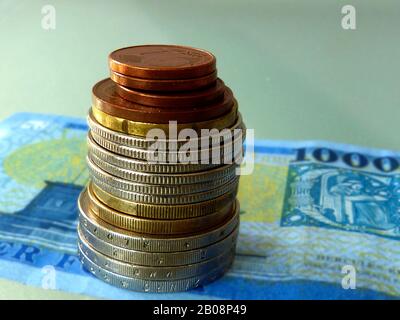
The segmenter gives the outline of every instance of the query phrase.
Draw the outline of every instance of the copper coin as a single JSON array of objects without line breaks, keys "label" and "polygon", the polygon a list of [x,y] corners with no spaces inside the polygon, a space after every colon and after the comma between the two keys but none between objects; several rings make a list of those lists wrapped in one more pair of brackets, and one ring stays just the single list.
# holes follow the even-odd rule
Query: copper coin
[{"label": "copper coin", "polygon": [[147,79],[138,78],[127,76],[123,74],[115,72],[111,70],[110,72],[110,76],[112,80],[120,85],[131,88],[135,89],[151,91],[156,91],[169,92],[190,90],[194,90],[206,87],[211,85],[216,82],[217,76],[217,70],[205,76],[200,77],[196,78],[186,79],[172,79],[167,80]]},{"label": "copper coin", "polygon": [[109,56],[109,65],[111,70],[125,75],[130,76],[147,79],[188,79],[205,76],[215,71],[216,67],[216,58],[211,53],[204,50],[184,46],[170,45],[144,45],[142,46],[135,46],[119,49],[113,52]]},{"label": "copper coin", "polygon": [[131,89],[123,86],[117,85],[116,90],[119,95],[125,99],[135,103],[156,107],[164,108],[177,107],[195,107],[205,105],[217,100],[223,96],[225,89],[225,83],[219,78],[214,85],[205,89],[172,93],[165,93],[142,91]]},{"label": "copper coin", "polygon": [[116,91],[117,85],[110,79],[106,79],[97,83],[93,88],[92,101],[94,107],[110,115],[128,120],[140,122],[155,123],[167,123],[174,120],[180,123],[189,123],[201,121],[206,121],[223,115],[227,113],[232,109],[234,102],[232,91],[225,85],[225,91],[222,99],[211,104],[200,107],[184,108],[159,108],[146,106],[128,101],[119,96]]}]

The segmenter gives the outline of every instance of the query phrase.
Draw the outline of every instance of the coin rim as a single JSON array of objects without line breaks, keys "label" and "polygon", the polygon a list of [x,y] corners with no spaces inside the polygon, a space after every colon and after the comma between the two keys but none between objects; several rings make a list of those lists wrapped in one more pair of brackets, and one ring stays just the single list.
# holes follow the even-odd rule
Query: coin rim
[{"label": "coin rim", "polygon": [[78,238],[78,250],[85,255],[94,263],[101,268],[120,275],[133,278],[147,280],[164,280],[168,281],[193,277],[200,276],[207,273],[207,269],[213,270],[217,266],[219,266],[234,258],[235,252],[235,245],[229,250],[216,257],[200,262],[183,266],[161,267],[151,267],[132,264],[110,258],[94,249],[84,238]]},{"label": "coin rim", "polygon": [[217,74],[217,70],[211,73],[204,76],[194,78],[182,79],[146,79],[129,76],[116,72],[110,69],[110,77],[112,80],[120,85],[141,90],[153,91],[166,92],[174,92],[179,91],[194,90],[203,88],[213,84],[216,80],[218,76]]},{"label": "coin rim", "polygon": [[[163,130],[166,137],[169,137],[169,124],[162,124],[133,121],[114,116],[113,116],[98,109],[94,106],[92,106],[92,113],[97,122],[103,126],[111,130],[137,136],[146,137],[148,132],[152,129],[159,129]],[[234,104],[231,110],[227,113],[220,117],[210,120],[191,123],[177,123],[177,130],[178,132],[184,129],[192,129],[199,133],[200,133],[202,129],[215,129],[220,130],[232,126],[237,120],[237,114],[238,106],[236,101],[234,98]]]},{"label": "coin rim", "polygon": [[182,236],[174,237],[151,235],[144,235],[119,228],[108,223],[99,218],[89,210],[89,202],[87,192],[87,187],[81,193],[78,198],[79,222],[85,226],[91,232],[104,241],[119,247],[140,251],[159,252],[169,252],[173,251],[178,252],[201,248],[205,247],[222,239],[226,234],[230,234],[239,224],[240,220],[240,203],[236,198],[234,201],[235,208],[231,216],[223,223],[203,232],[195,233],[189,236],[181,237]]},{"label": "coin rim", "polygon": [[131,88],[121,85],[117,85],[115,88],[117,94],[123,98],[133,103],[151,107],[166,108],[192,108],[196,107],[200,108],[207,105],[212,104],[220,100],[224,95],[227,88],[222,80],[219,77],[214,84],[201,89],[184,91],[175,93],[173,92],[167,92],[165,93],[161,92],[143,91]]},{"label": "coin rim", "polygon": [[[109,64],[109,68],[113,71],[126,75],[146,79],[185,79],[203,76],[216,70],[216,57],[210,52],[206,50],[198,48],[187,46],[173,45],[153,44],[149,45],[131,46],[118,49],[110,53],[108,58]],[[199,65],[191,65],[184,67],[147,67],[130,65],[116,60],[114,56],[117,52],[137,47],[161,47],[169,48],[175,48],[200,52],[209,57],[209,62]]]},{"label": "coin rim", "polygon": [[165,220],[144,218],[125,214],[117,211],[107,206],[98,199],[92,192],[88,191],[87,193],[89,201],[89,210],[104,221],[119,228],[137,233],[148,234],[182,236],[186,236],[190,234],[202,232],[211,229],[214,225],[218,225],[227,220],[235,210],[235,202],[229,203],[220,210],[200,217],[177,219],[163,219]]}]

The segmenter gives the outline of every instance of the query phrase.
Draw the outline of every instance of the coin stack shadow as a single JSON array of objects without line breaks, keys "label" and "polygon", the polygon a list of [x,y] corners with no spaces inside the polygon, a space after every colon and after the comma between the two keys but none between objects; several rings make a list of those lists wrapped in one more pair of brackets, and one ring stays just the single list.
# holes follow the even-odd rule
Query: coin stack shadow
[{"label": "coin stack shadow", "polygon": [[[87,161],[91,180],[79,197],[78,251],[81,262],[92,274],[111,284],[136,291],[153,292],[170,292],[183,291],[203,285],[223,275],[233,262],[239,227],[239,204],[236,199],[239,177],[236,173],[241,157],[245,128],[232,92],[217,76],[215,57],[208,52],[188,47],[160,45],[130,47],[117,50],[109,55],[111,78],[99,82],[93,88],[93,104],[88,116],[89,129]],[[172,161],[166,149],[163,162],[148,162],[149,146],[155,142],[145,138],[150,129],[163,129],[172,140],[168,125],[169,120],[177,121],[178,130],[185,128],[199,133],[201,129],[224,129],[231,134],[228,140],[212,134],[196,138],[198,149],[182,151],[178,148],[186,144],[187,139],[174,137],[172,142],[178,147],[175,160],[182,155],[190,156],[192,160],[202,158],[210,161],[185,163]]]}]

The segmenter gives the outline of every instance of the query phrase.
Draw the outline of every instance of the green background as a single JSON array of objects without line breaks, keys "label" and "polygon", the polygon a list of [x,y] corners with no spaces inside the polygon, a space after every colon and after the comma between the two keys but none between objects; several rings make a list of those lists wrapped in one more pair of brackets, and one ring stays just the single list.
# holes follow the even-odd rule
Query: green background
[{"label": "green background", "polygon": [[[240,1],[235,0],[167,1],[30,1],[0,0],[0,119],[21,111],[51,113],[84,117],[91,103],[91,87],[98,81],[108,76],[107,56],[114,49],[130,45],[154,43],[182,44],[208,49],[216,55],[219,75],[233,90],[248,128],[254,128],[257,139],[327,140],[381,148],[400,150],[400,143],[395,130],[400,117],[400,93],[399,86],[400,64],[400,1]],[[0,281],[0,298],[16,297],[41,298],[45,297],[64,298],[76,296],[47,292],[6,281]],[[356,7],[356,30],[344,30],[341,26],[341,7],[347,3]],[[41,25],[42,17],[41,9],[47,3],[56,8],[56,30],[44,30]]]}]

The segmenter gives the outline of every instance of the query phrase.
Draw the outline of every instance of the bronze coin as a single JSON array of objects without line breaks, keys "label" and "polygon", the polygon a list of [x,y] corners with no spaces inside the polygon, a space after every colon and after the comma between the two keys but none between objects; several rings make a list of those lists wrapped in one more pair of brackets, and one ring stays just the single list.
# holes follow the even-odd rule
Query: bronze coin
[{"label": "bronze coin", "polygon": [[113,52],[109,56],[109,65],[111,70],[125,75],[130,76],[147,79],[188,79],[205,76],[215,71],[216,67],[216,58],[211,53],[204,50],[184,46],[170,45],[143,45],[141,46],[135,46],[119,49]]},{"label": "bronze coin", "polygon": [[123,86],[117,85],[116,88],[117,93],[123,98],[132,102],[149,106],[164,108],[177,107],[196,107],[205,105],[217,100],[223,96],[225,89],[225,83],[219,78],[214,85],[205,89],[172,93],[165,93],[142,91],[131,89]]},{"label": "bronze coin", "polygon": [[206,121],[223,115],[227,113],[232,109],[234,102],[232,91],[225,85],[225,91],[222,99],[211,104],[200,107],[182,108],[159,108],[146,106],[128,101],[119,96],[116,91],[117,85],[109,78],[99,82],[93,87],[92,102],[94,107],[110,115],[128,120],[139,122],[156,123],[167,123],[174,120],[180,123],[189,123],[201,121]]},{"label": "bronze coin", "polygon": [[132,77],[124,75],[120,73],[115,72],[111,70],[110,72],[110,76],[113,81],[120,85],[131,88],[140,90],[153,91],[170,92],[190,90],[194,90],[206,87],[214,84],[217,78],[217,70],[205,76],[189,79],[175,79],[169,80],[145,79]]}]

